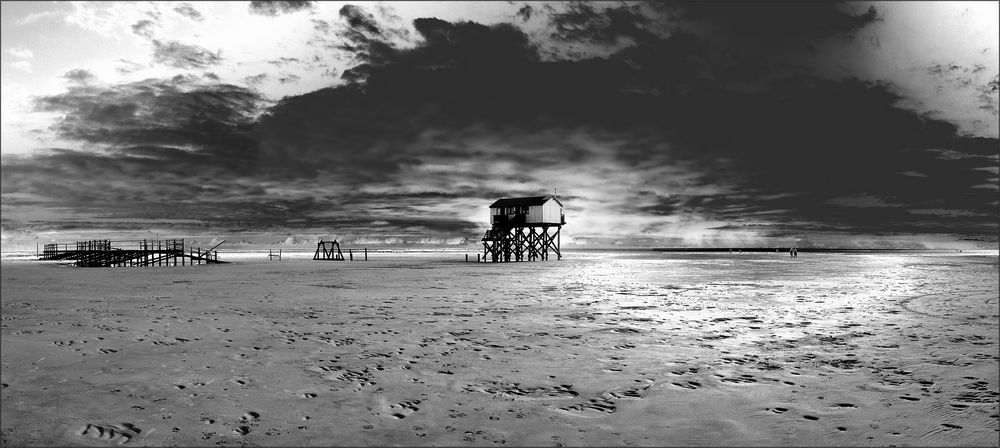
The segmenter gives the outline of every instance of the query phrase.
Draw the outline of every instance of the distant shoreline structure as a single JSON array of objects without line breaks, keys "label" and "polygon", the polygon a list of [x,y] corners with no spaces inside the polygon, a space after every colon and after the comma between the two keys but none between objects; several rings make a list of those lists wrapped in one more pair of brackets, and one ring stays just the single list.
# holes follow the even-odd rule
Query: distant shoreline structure
[{"label": "distant shoreline structure", "polygon": [[[715,247],[705,248],[672,248],[668,247],[652,248],[590,247],[563,248],[565,253],[597,253],[601,252],[622,253],[698,253],[729,254],[730,250],[734,256],[741,253],[764,254],[768,253],[788,256],[788,248],[763,248],[759,247],[741,248],[719,248]],[[987,254],[1000,256],[1000,248],[982,249],[926,249],[904,248],[798,248],[799,253],[841,253],[852,254],[875,253],[886,254],[899,253],[974,254],[978,255]],[[446,248],[368,248],[368,252],[375,255],[464,254],[474,254],[477,248],[463,248],[450,247]],[[232,248],[218,251],[222,257],[236,257],[241,259],[253,256],[268,257],[268,248],[256,248],[250,249]],[[0,258],[7,260],[26,258],[37,260],[37,256],[34,250],[19,250],[15,251],[0,251]],[[311,259],[315,249],[282,247],[283,253],[294,258],[298,255]]]}]

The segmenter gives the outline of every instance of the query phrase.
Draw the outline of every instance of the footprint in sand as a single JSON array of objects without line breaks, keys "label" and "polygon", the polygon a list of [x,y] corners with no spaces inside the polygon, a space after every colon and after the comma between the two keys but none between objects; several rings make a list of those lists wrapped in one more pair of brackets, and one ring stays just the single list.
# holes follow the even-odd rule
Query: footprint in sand
[{"label": "footprint in sand", "polygon": [[962,429],[963,427],[959,425],[947,423],[941,423],[940,426],[934,427],[924,432],[921,437],[926,437],[938,435],[945,432],[953,430]]},{"label": "footprint in sand", "polygon": [[402,419],[406,417],[419,410],[419,408],[415,405],[420,404],[421,400],[411,400],[407,401],[403,401],[398,403],[392,404],[389,407],[392,409],[398,409],[400,410],[389,415],[398,419]]},{"label": "footprint in sand", "polygon": [[129,423],[125,423],[118,425],[105,425],[87,424],[80,430],[79,435],[91,437],[100,440],[113,442],[119,445],[123,445],[139,434],[141,430],[135,426]]},{"label": "footprint in sand", "polygon": [[602,394],[609,399],[639,399],[644,398],[645,392],[653,385],[649,384],[645,386],[618,388],[612,389]]},{"label": "footprint in sand", "polygon": [[590,411],[594,411],[605,414],[610,414],[616,412],[617,408],[612,401],[604,398],[590,398],[587,402],[566,406],[559,407],[558,409],[565,411],[574,411],[584,413]]},{"label": "footprint in sand", "polygon": [[260,414],[252,411],[248,411],[239,417],[237,425],[238,425],[233,431],[234,434],[243,436],[249,434],[251,426],[255,426],[259,424]]},{"label": "footprint in sand", "polygon": [[742,374],[737,377],[723,378],[721,380],[722,382],[735,383],[756,383],[757,381],[752,375],[748,374]]},{"label": "footprint in sand", "polygon": [[480,392],[497,395],[507,395],[512,396],[516,399],[528,399],[571,398],[579,395],[576,391],[572,390],[572,385],[540,386],[522,386],[518,383],[487,382],[479,384],[470,385],[463,388],[464,392]]},{"label": "footprint in sand", "polygon": [[674,382],[671,383],[672,385],[683,388],[688,389],[697,389],[701,387],[701,383],[694,381],[687,381],[686,383]]}]

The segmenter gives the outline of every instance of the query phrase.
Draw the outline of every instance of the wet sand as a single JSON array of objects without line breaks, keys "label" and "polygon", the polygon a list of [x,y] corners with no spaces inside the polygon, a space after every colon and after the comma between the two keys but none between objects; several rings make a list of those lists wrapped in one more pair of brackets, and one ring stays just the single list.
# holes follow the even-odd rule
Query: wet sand
[{"label": "wet sand", "polygon": [[928,445],[997,446],[999,433],[1000,363],[998,356],[998,258],[991,256],[802,254],[794,261],[785,254],[730,254],[583,253],[544,263],[464,264],[458,257],[373,257],[369,262],[265,261],[206,266],[159,268],[76,268],[50,263],[5,263],[2,267],[2,413],[3,445],[87,445],[98,446],[329,445],[558,446],[597,445]]}]

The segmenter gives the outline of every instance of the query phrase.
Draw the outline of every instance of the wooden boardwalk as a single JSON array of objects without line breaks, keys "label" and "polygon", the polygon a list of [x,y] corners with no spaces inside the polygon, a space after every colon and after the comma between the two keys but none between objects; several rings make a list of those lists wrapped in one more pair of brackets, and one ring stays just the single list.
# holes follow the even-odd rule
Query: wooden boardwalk
[{"label": "wooden boardwalk", "polygon": [[39,256],[39,260],[74,260],[77,267],[134,267],[161,266],[179,266],[226,263],[219,260],[216,249],[220,244],[207,250],[185,246],[183,238],[164,240],[120,241],[102,240],[79,241],[74,244],[46,244],[42,252]]}]

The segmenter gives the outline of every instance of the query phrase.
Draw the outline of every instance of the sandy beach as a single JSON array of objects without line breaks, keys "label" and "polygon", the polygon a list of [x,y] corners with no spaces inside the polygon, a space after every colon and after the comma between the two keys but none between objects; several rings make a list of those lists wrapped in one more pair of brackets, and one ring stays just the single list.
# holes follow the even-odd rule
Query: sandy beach
[{"label": "sandy beach", "polygon": [[557,446],[685,445],[996,446],[999,438],[1000,362],[998,355],[998,257],[993,254],[802,254],[794,261],[785,254],[688,254],[640,252],[569,252],[562,261],[492,264],[464,263],[460,255],[372,256],[369,261],[325,262],[308,260],[246,261],[222,265],[150,268],[79,268],[51,262],[10,262],[2,265],[2,445],[166,446],[262,445]]}]

